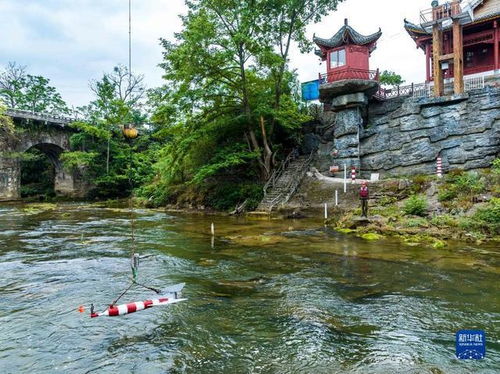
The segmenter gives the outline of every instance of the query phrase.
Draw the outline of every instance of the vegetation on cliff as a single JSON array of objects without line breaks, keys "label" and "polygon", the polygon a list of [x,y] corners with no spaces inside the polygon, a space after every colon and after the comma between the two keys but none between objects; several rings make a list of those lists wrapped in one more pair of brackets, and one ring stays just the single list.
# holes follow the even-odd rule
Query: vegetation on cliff
[{"label": "vegetation on cliff", "polygon": [[353,219],[361,212],[356,209],[339,216],[334,224],[339,229],[355,229],[357,234],[376,233],[399,237],[410,245],[424,243],[440,248],[445,246],[444,240],[484,241],[489,239],[500,240],[500,160],[496,159],[491,169],[469,172],[455,170],[447,174],[442,180],[432,176],[415,176],[408,179],[407,184],[400,189],[402,179],[385,181],[379,190],[370,210],[371,221],[366,225]]}]

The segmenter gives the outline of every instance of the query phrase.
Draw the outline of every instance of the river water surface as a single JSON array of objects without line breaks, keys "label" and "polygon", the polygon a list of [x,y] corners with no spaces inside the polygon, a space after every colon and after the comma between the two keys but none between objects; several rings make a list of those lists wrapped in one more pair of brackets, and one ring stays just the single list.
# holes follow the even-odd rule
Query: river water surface
[{"label": "river water surface", "polygon": [[[187,283],[183,295],[188,301],[170,306],[154,308],[121,317],[89,319],[88,306],[93,302],[101,311],[127,285],[130,274],[130,213],[125,209],[106,209],[77,203],[52,206],[0,205],[0,373],[500,373],[500,250],[492,246],[457,244],[438,250],[391,241],[370,242],[323,228],[321,221],[248,220],[225,217],[174,215],[159,211],[135,210],[135,231],[137,252],[147,257],[142,260],[139,275],[140,281],[160,287],[180,282]],[[455,358],[455,331],[468,328],[485,329],[487,336],[487,354],[484,360],[461,361]],[[124,297],[124,302],[144,300],[155,296],[151,292],[135,289]],[[216,237],[212,244],[210,222],[215,222]],[[88,308],[84,314],[77,311],[79,304]]]}]

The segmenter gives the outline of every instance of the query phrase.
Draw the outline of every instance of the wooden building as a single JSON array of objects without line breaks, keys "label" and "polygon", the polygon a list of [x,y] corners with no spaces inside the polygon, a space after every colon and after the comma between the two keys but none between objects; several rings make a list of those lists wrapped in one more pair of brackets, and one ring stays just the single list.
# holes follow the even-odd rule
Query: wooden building
[{"label": "wooden building", "polygon": [[382,34],[381,30],[371,35],[365,36],[355,31],[348,23],[347,18],[343,27],[334,35],[329,39],[324,39],[314,36],[313,41],[319,48],[315,53],[324,61],[326,61],[327,73],[321,75],[321,82],[328,83],[343,80],[353,79],[372,80],[378,79],[378,71],[369,69],[369,58],[371,54],[376,48],[376,43]]},{"label": "wooden building", "polygon": [[432,8],[421,12],[419,25],[405,20],[405,28],[416,44],[426,55],[426,81],[434,83],[434,92],[436,96],[442,96],[444,88],[443,80],[453,80],[455,93],[463,93],[464,86],[463,82],[464,76],[484,75],[489,76],[500,72],[500,0],[477,0],[461,1],[457,0],[445,2],[436,0],[432,2]]}]

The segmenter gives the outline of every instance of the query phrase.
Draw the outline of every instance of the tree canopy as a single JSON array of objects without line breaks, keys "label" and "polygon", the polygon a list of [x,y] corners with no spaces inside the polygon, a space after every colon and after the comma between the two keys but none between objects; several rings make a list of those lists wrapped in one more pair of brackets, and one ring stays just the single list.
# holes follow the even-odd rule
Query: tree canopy
[{"label": "tree canopy", "polygon": [[50,85],[50,80],[42,76],[31,75],[26,72],[26,67],[12,62],[0,73],[0,97],[8,107],[15,109],[28,110],[34,112],[43,112],[59,114],[65,114],[69,113],[69,109],[56,88]]}]

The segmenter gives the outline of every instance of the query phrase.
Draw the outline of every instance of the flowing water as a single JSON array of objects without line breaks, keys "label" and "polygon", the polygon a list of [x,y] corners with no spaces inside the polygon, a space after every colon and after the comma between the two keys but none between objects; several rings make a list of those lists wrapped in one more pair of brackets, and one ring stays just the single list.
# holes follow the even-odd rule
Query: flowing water
[{"label": "flowing water", "polygon": [[[173,215],[158,211],[135,210],[136,250],[143,256],[138,276],[141,281],[160,287],[180,282],[187,283],[183,294],[189,301],[165,307],[158,307],[120,317],[89,319],[88,304],[95,303],[101,310],[126,287],[130,274],[130,213],[125,209],[107,209],[81,204],[67,204],[54,207],[0,206],[0,373],[500,373],[500,250],[492,246],[477,246],[458,243],[441,250],[408,246],[389,240],[370,242],[323,228],[320,220],[253,220],[213,216]],[[466,328],[485,329],[487,336],[486,359],[461,361],[455,358],[455,331]],[[135,289],[124,297],[124,302],[144,300],[155,296],[149,291]],[[215,222],[216,237],[212,244],[210,222]],[[88,308],[84,314],[76,311],[80,304]]]}]

